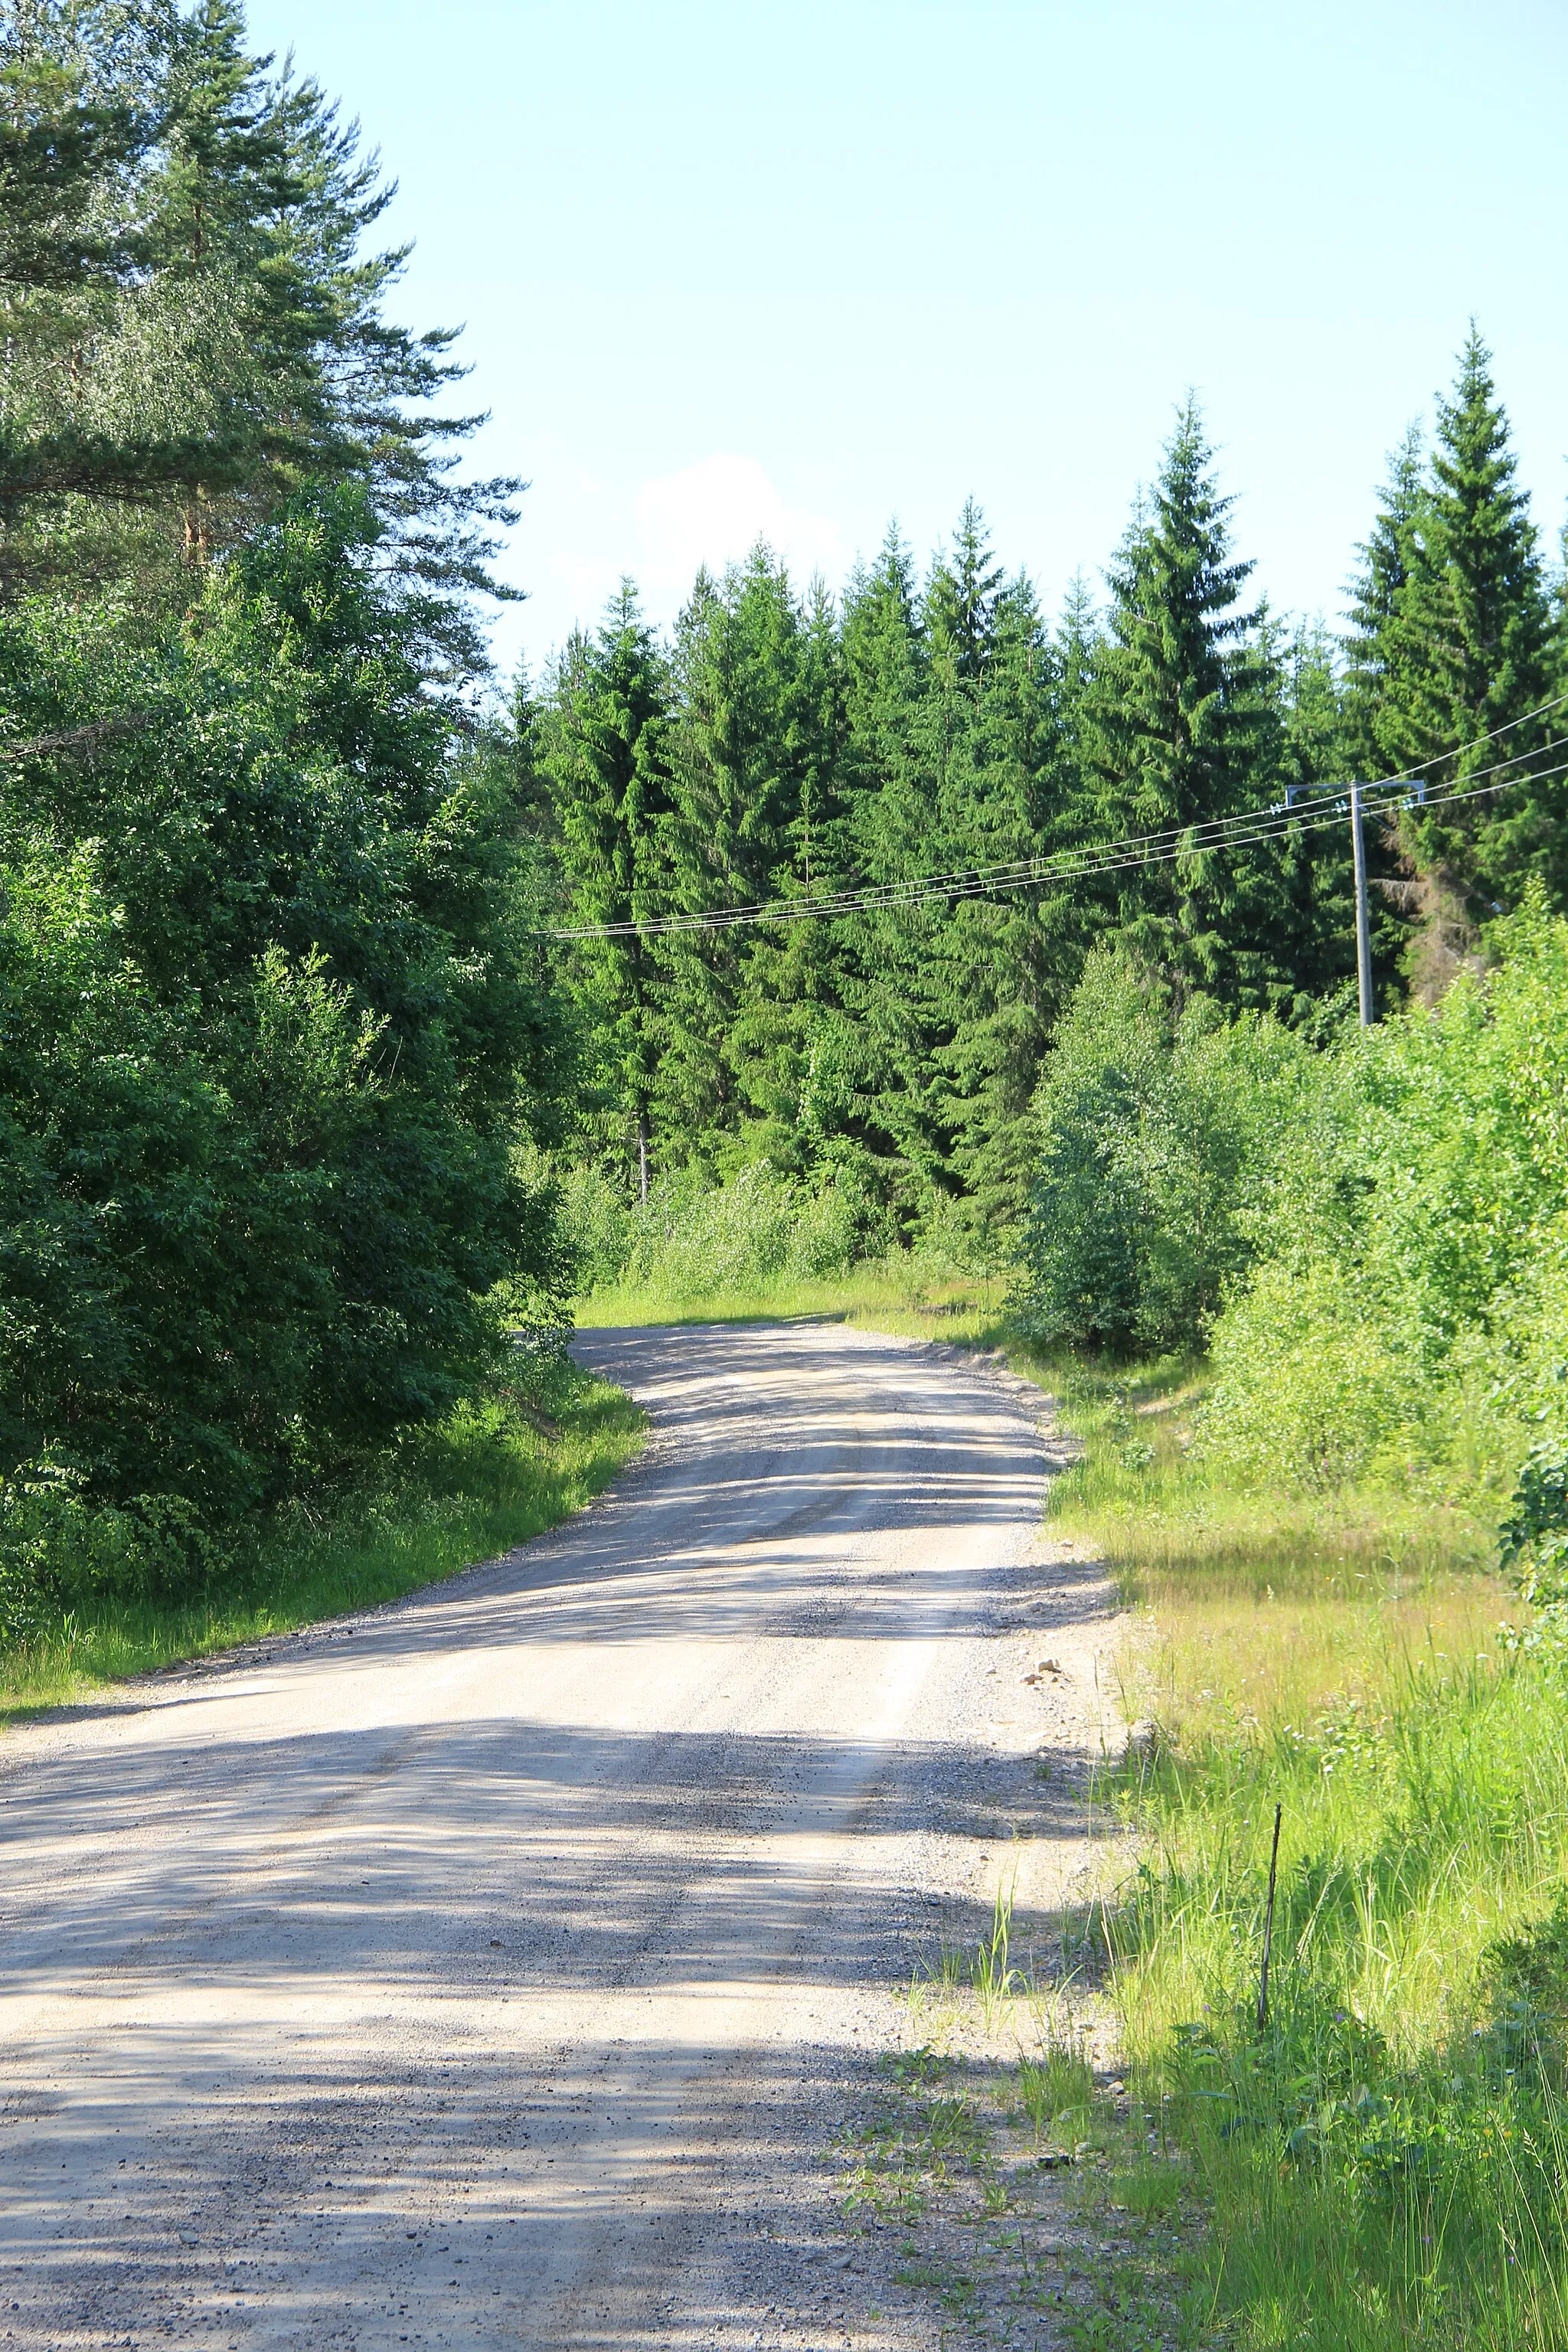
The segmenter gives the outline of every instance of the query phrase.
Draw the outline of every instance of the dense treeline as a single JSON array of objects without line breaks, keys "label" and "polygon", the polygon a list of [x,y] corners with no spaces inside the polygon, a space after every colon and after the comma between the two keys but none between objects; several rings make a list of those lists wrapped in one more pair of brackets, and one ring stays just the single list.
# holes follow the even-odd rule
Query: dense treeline
[{"label": "dense treeline", "polygon": [[499,1300],[548,1311],[564,1279],[547,1193],[523,1180],[520,1150],[559,1141],[568,1096],[566,1036],[532,937],[537,881],[514,767],[475,718],[479,652],[472,600],[514,486],[460,484],[453,470],[470,421],[441,413],[451,337],[407,335],[383,308],[402,257],[364,248],[387,196],[317,88],[248,54],[238,11],[219,0],[187,12],[133,0],[24,0],[0,28],[0,1583],[23,1593],[68,1559],[86,1575],[167,1582],[266,1507],[353,1465],[474,1388],[508,1344]]},{"label": "dense treeline", "polygon": [[[1361,556],[1347,635],[1283,626],[1254,603],[1200,415],[1189,403],[1096,598],[1081,587],[1052,624],[1026,578],[1004,573],[973,507],[922,576],[896,531],[839,597],[795,586],[764,549],[721,580],[702,575],[668,640],[645,623],[631,587],[503,712],[489,698],[476,603],[519,485],[468,478],[450,334],[410,334],[386,314],[403,255],[374,247],[388,193],[317,87],[251,53],[231,0],[18,0],[0,24],[0,1537],[24,1583],[65,1544],[113,1576],[168,1578],[234,1528],[442,1414],[501,1363],[517,1316],[557,1323],[579,1278],[549,1171],[575,1170],[576,1228],[612,1268],[643,1196],[638,1248],[655,1246],[670,1183],[743,1175],[747,1247],[816,1273],[936,1229],[989,1262],[1022,1254],[1032,1312],[1067,1336],[1124,1348],[1199,1332],[1246,1273],[1256,1241],[1225,1190],[1352,1005],[1352,932],[1347,829],[1299,818],[1264,845],[1215,846],[1201,827],[1358,774],[1489,783],[1499,742],[1527,760],[1500,790],[1413,810],[1373,829],[1377,981],[1384,1003],[1437,1001],[1492,920],[1535,888],[1548,915],[1568,892],[1552,698],[1565,678],[1562,604],[1520,489],[1486,351],[1472,332],[1429,450],[1405,443]],[[1172,853],[1009,893],[940,894],[700,934],[655,928],[668,915],[871,890],[1136,835],[1165,835]],[[1171,1104],[1214,1161],[1150,1155]],[[1093,1134],[1061,1111],[1073,1087],[1096,1109]],[[1101,1046],[1127,1044],[1108,1107]],[[550,929],[610,929],[551,949]]]},{"label": "dense treeline", "polygon": [[[592,1065],[595,1148],[618,1185],[690,1168],[722,1176],[756,1161],[837,1193],[871,1236],[961,1220],[994,1245],[1026,1218],[1039,1140],[1028,1109],[1090,947],[1110,944],[1163,1004],[1261,1013],[1321,1041],[1350,1008],[1354,940],[1348,828],[1298,824],[1267,845],[1220,850],[1181,836],[1216,819],[1283,803],[1290,788],[1391,776],[1418,765],[1432,788],[1463,788],[1506,751],[1535,755],[1506,789],[1371,827],[1377,984],[1383,1002],[1436,997],[1476,945],[1479,926],[1539,877],[1554,905],[1566,890],[1563,779],[1531,780],[1558,730],[1552,715],[1528,719],[1565,681],[1561,603],[1521,491],[1486,350],[1472,331],[1428,455],[1408,436],[1361,555],[1347,635],[1281,626],[1248,596],[1201,417],[1189,403],[1109,571],[1103,608],[1080,589],[1051,626],[1027,579],[1004,575],[973,506],[922,581],[896,533],[836,605],[818,583],[804,597],[763,548],[720,582],[702,574],[668,644],[642,620],[630,585],[517,707],[520,753],[554,854],[563,923],[626,926],[619,937],[577,942],[566,964]],[[877,887],[1153,833],[1173,835],[1178,854],[1076,882],[690,936],[647,929],[659,915]]]}]

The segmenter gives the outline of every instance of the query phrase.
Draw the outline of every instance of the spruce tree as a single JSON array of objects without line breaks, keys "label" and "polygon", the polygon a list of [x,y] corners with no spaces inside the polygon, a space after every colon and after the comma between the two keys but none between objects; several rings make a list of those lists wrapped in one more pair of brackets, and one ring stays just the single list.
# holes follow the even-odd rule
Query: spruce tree
[{"label": "spruce tree", "polygon": [[[1230,500],[1215,486],[1214,458],[1195,401],[1190,398],[1178,418],[1152,499],[1137,515],[1109,574],[1112,600],[1086,700],[1086,751],[1093,779],[1093,816],[1100,837],[1174,835],[1268,803],[1279,788],[1280,731],[1277,696],[1258,614],[1241,609],[1240,597],[1253,566],[1231,554]],[[1289,982],[1279,965],[1290,944],[1275,938],[1268,871],[1247,856],[1194,844],[1173,857],[1131,867],[1103,887],[1104,912],[1142,963],[1179,987],[1197,986],[1239,1003],[1268,1003]]]},{"label": "spruce tree", "polygon": [[[784,568],[761,544],[719,583],[702,572],[678,623],[672,665],[678,698],[673,749],[675,891],[680,907],[692,910],[756,904],[803,894],[815,825],[819,879],[831,803],[824,761],[819,642]],[[796,999],[812,992],[795,928],[763,925],[666,939],[659,949],[666,986],[667,1035],[659,1081],[665,1125],[700,1158],[764,1150],[789,1162],[793,1101],[799,1060]]]},{"label": "spruce tree", "polygon": [[[1034,1141],[1028,1113],[1051,1029],[1077,974],[1082,925],[1079,908],[1056,890],[1005,889],[954,898],[937,933],[933,970],[943,1023],[931,1047],[946,1138],[944,1181],[964,1201],[961,1217],[988,1264],[1023,1216],[1033,1172]],[[1016,864],[1065,845],[1075,781],[1066,752],[1059,658],[1027,580],[1019,577],[997,592],[990,618],[991,646],[979,689],[948,745],[939,805],[944,860],[952,869]]]},{"label": "spruce tree", "polygon": [[[851,599],[845,627],[852,788],[847,821],[858,877],[890,885],[1026,859],[1058,843],[1066,803],[1059,665],[1026,581],[1006,582],[992,558],[980,511],[970,501],[916,608],[903,552],[894,540]],[[1060,898],[1029,891],[972,894],[959,887],[952,896],[873,910],[840,923],[845,995],[865,1051],[860,1128],[889,1196],[913,1222],[957,1213],[977,1248],[990,1250],[1021,1213],[1027,1186],[1027,1108],[1063,981],[1077,968],[1063,932]]]},{"label": "spruce tree", "polygon": [[[873,565],[851,578],[841,625],[845,724],[836,865],[846,887],[901,883],[934,870],[933,818],[919,740],[931,667],[910,552],[894,523]],[[923,1064],[924,952],[937,916],[923,908],[858,912],[837,918],[831,925],[843,1018],[831,1064],[833,1083],[817,1093],[838,1137],[840,1157],[853,1158],[862,1181],[885,1201],[910,1207],[931,1181],[934,1158],[925,1113]]]},{"label": "spruce tree", "polygon": [[978,685],[995,646],[999,605],[1004,582],[1004,568],[994,561],[982,510],[972,498],[965,500],[953,536],[951,555],[935,560],[924,600],[925,628],[933,661],[946,669],[953,684],[972,688]]},{"label": "spruce tree", "polygon": [[1412,423],[1389,461],[1382,499],[1369,538],[1357,548],[1362,563],[1351,585],[1350,627],[1345,643],[1345,716],[1354,763],[1363,781],[1394,772],[1402,765],[1399,711],[1404,650],[1399,631],[1404,603],[1413,573],[1422,561],[1427,491],[1424,436],[1419,423]]},{"label": "spruce tree", "polygon": [[601,1140],[646,1196],[652,1144],[649,1122],[662,1045],[659,971],[649,943],[637,927],[671,910],[670,683],[667,663],[640,612],[633,584],[626,580],[594,637],[574,634],[549,682],[537,729],[538,757],[553,801],[569,919],[574,926],[630,926],[621,936],[574,941],[567,967],[588,1028]]},{"label": "spruce tree", "polygon": [[[1356,917],[1350,825],[1335,813],[1344,804],[1334,790],[1366,773],[1360,699],[1369,670],[1350,670],[1332,635],[1321,621],[1300,624],[1282,646],[1276,665],[1282,730],[1282,779],[1296,793],[1309,795],[1300,824],[1289,827],[1263,855],[1272,863],[1281,934],[1289,940],[1290,990],[1278,993],[1274,1006],[1282,1017],[1310,1029],[1353,1013]],[[1363,824],[1372,889],[1370,907],[1377,1002],[1385,1005],[1396,990],[1407,929],[1396,849],[1387,828],[1370,816]]]},{"label": "spruce tree", "polygon": [[[1390,649],[1386,696],[1376,733],[1391,773],[1419,764],[1430,788],[1460,790],[1507,757],[1521,756],[1527,779],[1543,743],[1563,730],[1529,717],[1550,698],[1553,620],[1539,541],[1518,476],[1506,413],[1496,395],[1489,352],[1473,325],[1463,349],[1452,399],[1439,401],[1431,478],[1412,546],[1409,576],[1394,595],[1385,635]],[[1537,785],[1524,780],[1447,811],[1417,812],[1406,824],[1405,841],[1419,871],[1440,877],[1481,912],[1492,899],[1510,904],[1530,874],[1540,874],[1561,903],[1568,890],[1568,799],[1560,778]]]}]

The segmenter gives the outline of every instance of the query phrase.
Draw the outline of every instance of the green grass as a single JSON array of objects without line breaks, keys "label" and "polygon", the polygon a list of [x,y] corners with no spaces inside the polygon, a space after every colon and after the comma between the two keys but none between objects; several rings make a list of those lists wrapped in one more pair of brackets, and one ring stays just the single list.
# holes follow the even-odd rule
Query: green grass
[{"label": "green grass", "polygon": [[559,1523],[600,1493],[641,1445],[644,1416],[621,1391],[602,1382],[577,1377],[556,1403],[556,1422],[536,1428],[502,1402],[467,1409],[415,1445],[377,1481],[342,1497],[323,1517],[301,1508],[274,1525],[244,1560],[197,1597],[174,1602],[103,1598],[79,1599],[60,1622],[26,1644],[0,1653],[0,1722],[59,1703],[89,1688],[390,1601],[515,1545]]},{"label": "green grass", "polygon": [[937,1338],[964,1344],[996,1344],[1005,1337],[1005,1280],[964,1274],[943,1264],[897,1253],[857,1266],[845,1276],[817,1281],[781,1278],[743,1288],[696,1295],[658,1285],[599,1288],[577,1303],[577,1320],[583,1328],[731,1322],[823,1317],[895,1334]]},{"label": "green grass", "polygon": [[[1127,1711],[1142,1734],[1107,1790],[1136,1834],[1139,1862],[1104,1915],[1110,1991],[1120,2016],[1130,2088],[1188,2161],[1210,2223],[1185,2255],[1226,2343],[1389,2352],[1410,2344],[1491,2348],[1568,2345],[1568,1692],[1561,1668],[1510,1648],[1498,1627],[1519,1605],[1493,1577],[1495,1499],[1394,1489],[1315,1496],[1224,1490],[1188,1461],[1185,1444],[1202,1386],[1196,1368],[1168,1363],[1131,1376],[1066,1370],[1058,1381],[1087,1454],[1053,1496],[1057,1524],[1109,1558],[1136,1617],[1122,1664]],[[1283,1811],[1268,2021],[1255,2016],[1274,1806]],[[1121,2201],[1148,2198],[1130,2173]]]}]

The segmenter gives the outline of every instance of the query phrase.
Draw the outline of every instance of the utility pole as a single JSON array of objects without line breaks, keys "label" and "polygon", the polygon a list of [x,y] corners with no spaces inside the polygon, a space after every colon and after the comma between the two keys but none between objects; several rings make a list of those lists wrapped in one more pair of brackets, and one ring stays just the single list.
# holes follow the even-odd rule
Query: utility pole
[{"label": "utility pole", "polygon": [[1353,782],[1351,787],[1351,814],[1356,908],[1356,938],[1360,1023],[1363,1028],[1373,1025],[1375,1019],[1373,985],[1365,850],[1363,822],[1362,786]]},{"label": "utility pole", "polygon": [[[1363,824],[1363,784],[1354,782],[1349,785],[1355,894],[1356,949],[1360,1019],[1363,1028],[1373,1025],[1375,1019],[1372,969],[1365,851]],[[1287,811],[1312,793],[1321,793],[1324,788],[1286,785],[1285,799]]]}]

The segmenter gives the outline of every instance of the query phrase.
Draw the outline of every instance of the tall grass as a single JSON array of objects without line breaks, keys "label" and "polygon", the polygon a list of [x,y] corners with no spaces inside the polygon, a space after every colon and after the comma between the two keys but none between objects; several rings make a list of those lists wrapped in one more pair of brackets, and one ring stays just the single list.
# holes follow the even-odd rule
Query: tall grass
[{"label": "tall grass", "polygon": [[531,1413],[505,1398],[466,1408],[384,1465],[379,1474],[331,1500],[280,1516],[242,1553],[210,1571],[200,1589],[175,1601],[82,1593],[27,1641],[0,1649],[0,1721],[67,1699],[77,1691],[395,1599],[555,1526],[601,1491],[640,1445],[644,1416],[621,1391],[601,1381],[568,1374],[551,1399],[554,1418]]},{"label": "tall grass", "polygon": [[[1568,2345],[1568,2114],[1563,2068],[1568,1971],[1568,1687],[1549,1657],[1523,1654],[1499,1628],[1517,1604],[1488,1570],[1496,1540],[1484,1496],[1465,1509],[1409,1490],[1349,1490],[1329,1497],[1227,1489],[1186,1453],[1201,1384],[1193,1368],[1168,1363],[1136,1377],[1063,1376],[1087,1456],[1056,1490],[1058,1521],[1105,1550],[1136,1613],[1121,1671],[1139,1735],[1108,1790],[1139,1832],[1139,1864],[1104,1916],[1110,1978],[1134,2086],[1186,2143],[1213,2217],[1199,2259],[1232,2340],[1255,2347]],[[1268,2020],[1256,2016],[1274,1805],[1284,1813]]]}]

